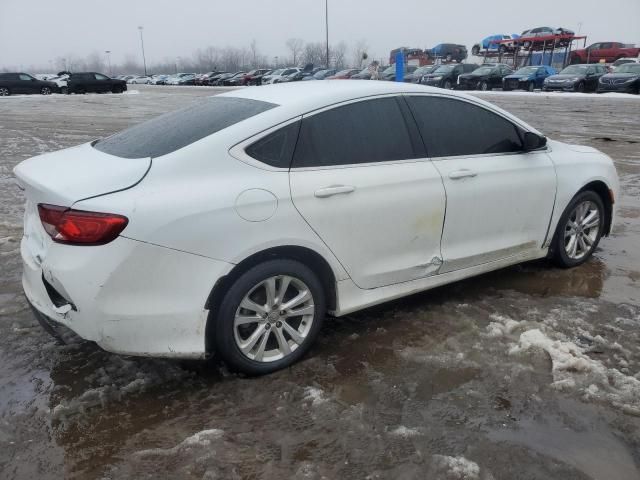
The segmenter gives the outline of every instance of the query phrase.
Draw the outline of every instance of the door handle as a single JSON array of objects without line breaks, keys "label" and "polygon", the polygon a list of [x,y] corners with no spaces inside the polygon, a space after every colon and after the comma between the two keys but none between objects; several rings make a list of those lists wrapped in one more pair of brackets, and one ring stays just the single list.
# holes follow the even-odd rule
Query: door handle
[{"label": "door handle", "polygon": [[334,195],[343,194],[347,194],[355,191],[355,187],[347,185],[334,185],[332,186],[324,187],[319,189],[314,192],[314,196],[318,198],[326,198]]},{"label": "door handle", "polygon": [[466,169],[463,169],[455,171],[449,173],[449,178],[454,179],[459,179],[478,176],[476,175],[478,174],[474,171]]}]

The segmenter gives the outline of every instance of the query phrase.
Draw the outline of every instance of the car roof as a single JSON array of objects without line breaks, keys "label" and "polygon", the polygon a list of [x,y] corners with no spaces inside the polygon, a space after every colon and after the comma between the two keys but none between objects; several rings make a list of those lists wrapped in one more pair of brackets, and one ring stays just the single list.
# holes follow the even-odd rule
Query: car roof
[{"label": "car roof", "polygon": [[451,96],[468,98],[465,94],[426,86],[401,82],[394,82],[359,80],[353,80],[348,82],[340,80],[326,80],[321,82],[300,82],[262,86],[258,88],[249,88],[231,91],[220,95],[226,96],[249,99],[272,103],[301,112],[314,110],[333,104],[370,96],[406,93],[429,93],[446,94]]}]

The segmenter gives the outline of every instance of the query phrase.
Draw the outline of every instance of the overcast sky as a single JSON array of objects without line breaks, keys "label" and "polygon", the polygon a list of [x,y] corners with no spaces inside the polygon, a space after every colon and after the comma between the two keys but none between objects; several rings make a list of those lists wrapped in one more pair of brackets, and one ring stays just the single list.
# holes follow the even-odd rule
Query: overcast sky
[{"label": "overcast sky", "polygon": [[[285,40],[297,36],[307,41],[324,41],[324,0],[112,0],[101,2],[82,0],[45,1],[0,0],[0,67],[46,66],[57,57],[83,57],[94,52],[112,51],[112,62],[122,62],[126,55],[140,55],[138,26],[143,24],[147,63],[191,56],[198,47],[246,46],[255,38],[261,52],[269,57],[286,55]],[[512,0],[457,0],[439,1],[417,0],[329,0],[329,32],[331,45],[343,40],[350,46],[363,39],[367,41],[371,58],[386,57],[391,49],[398,46],[427,47],[446,42],[466,44],[468,48],[485,36],[497,33],[519,33],[525,29],[538,26],[565,27],[588,35],[588,43],[605,40],[615,40],[640,44],[640,0],[536,0],[532,2]]]}]

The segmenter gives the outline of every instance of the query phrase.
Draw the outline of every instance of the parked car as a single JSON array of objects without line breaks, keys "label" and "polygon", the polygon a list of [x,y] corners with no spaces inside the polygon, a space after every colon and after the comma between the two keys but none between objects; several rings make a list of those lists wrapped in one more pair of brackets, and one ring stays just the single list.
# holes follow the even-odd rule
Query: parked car
[{"label": "parked car", "polygon": [[631,63],[640,63],[640,55],[639,57],[631,58],[621,58],[613,62],[614,63],[610,66],[614,68],[614,69],[621,65]]},{"label": "parked car", "polygon": [[100,93],[110,92],[115,93],[121,93],[127,90],[127,85],[126,81],[118,79],[113,79],[103,74],[96,72],[77,72],[70,75],[67,83],[67,87],[62,89],[62,93],[70,93],[82,94],[91,92]]},{"label": "parked car", "polygon": [[557,71],[552,67],[544,65],[539,65],[535,66],[529,66],[523,67],[511,74],[504,77],[502,87],[504,91],[520,89],[531,91],[535,89],[541,89],[546,78],[557,73]]},{"label": "parked car", "polygon": [[239,72],[228,72],[230,73],[225,73],[216,77],[215,77],[210,81],[210,85],[221,86],[223,86],[223,82],[228,79],[231,78]]},{"label": "parked car", "polygon": [[255,69],[250,71],[245,74],[242,80],[241,85],[250,85],[255,84],[255,77],[258,77],[263,75],[270,71],[269,69]]},{"label": "parked car", "polygon": [[368,67],[366,67],[350,77],[349,76],[350,79],[359,80],[370,80],[372,75],[372,70]]},{"label": "parked car", "polygon": [[597,93],[610,92],[622,92],[640,94],[640,63],[628,63],[617,67],[613,73],[606,74],[600,77],[597,88]]},{"label": "parked car", "polygon": [[203,84],[210,86],[212,86],[216,85],[219,79],[226,75],[232,75],[232,73],[228,72],[219,72],[207,78],[203,79]]},{"label": "parked car", "polygon": [[453,88],[457,85],[459,76],[466,73],[470,73],[474,71],[479,67],[475,64],[448,64],[448,65],[439,65],[432,73],[423,75],[423,76],[420,82],[425,85],[449,89]]},{"label": "parked car", "polygon": [[221,81],[221,85],[226,86],[235,86],[240,85],[243,80],[244,76],[247,73],[243,71],[239,71],[241,72],[237,72],[230,77],[226,78]]},{"label": "parked car", "polygon": [[482,51],[500,51],[502,52],[513,51],[515,47],[515,42],[501,43],[495,43],[499,41],[501,42],[507,40],[514,40],[520,37],[518,34],[498,34],[485,37],[482,41],[472,46],[472,55],[477,56]]},{"label": "parked car", "polygon": [[419,67],[411,73],[409,73],[404,77],[404,81],[408,83],[420,83],[424,76],[428,75],[434,72],[441,66],[439,65],[429,65],[425,66]]},{"label": "parked car", "polygon": [[312,66],[297,72],[289,75],[285,77],[284,82],[301,81],[307,79],[305,78],[312,77],[316,73],[324,69],[323,67],[313,68]]},{"label": "parked car", "polygon": [[455,61],[459,63],[466,59],[468,55],[466,46],[457,44],[447,43],[441,43],[426,51],[429,56],[433,58],[441,58],[448,62]]},{"label": "parked car", "polygon": [[[391,81],[396,81],[396,65],[392,65],[381,71],[379,77],[380,80]],[[415,65],[407,65],[405,68],[405,76],[414,72],[419,67]]]},{"label": "parked car", "polygon": [[178,85],[182,86],[195,85],[195,77],[196,75],[192,73],[193,74],[187,74],[180,76],[175,80],[177,80],[175,84]]},{"label": "parked car", "polygon": [[167,80],[169,77],[169,75],[154,75],[151,79],[150,84],[155,85],[165,85]]},{"label": "parked car", "polygon": [[268,76],[268,79],[263,78],[263,84],[272,84],[281,83],[285,77],[298,72],[302,71],[302,69],[295,67],[296,68],[287,68],[281,69],[275,72]]},{"label": "parked car", "polygon": [[128,84],[150,84],[152,79],[148,76],[137,76],[133,78],[132,78],[127,81]]},{"label": "parked car", "polygon": [[559,74],[553,75],[545,79],[543,86],[544,91],[560,90],[581,92],[590,91],[596,91],[600,77],[607,73],[606,66],[599,64],[586,64],[584,65],[571,65],[562,70]]},{"label": "parked car", "polygon": [[359,73],[362,70],[358,69],[345,69],[335,73],[334,75],[325,78],[329,80],[344,79],[348,79],[352,76]]},{"label": "parked car", "polygon": [[513,74],[513,69],[509,66],[505,64],[484,64],[473,70],[472,72],[459,75],[456,88],[467,90],[474,90],[476,89],[484,91],[491,90],[494,88],[502,87],[502,79],[508,75]]},{"label": "parked car", "polygon": [[[523,32],[522,31],[521,38],[544,37],[557,37],[567,35],[573,36],[575,31],[561,27],[556,28],[546,27],[537,27]],[[515,43],[522,46],[525,48],[529,48],[533,46],[538,46],[543,44],[543,40],[539,41],[535,40],[522,40]],[[557,39],[556,47],[567,47],[571,41],[570,39]]]},{"label": "parked car", "polygon": [[326,312],[337,316],[521,262],[550,257],[561,267],[574,267],[588,260],[604,235],[610,233],[620,187],[612,158],[594,149],[549,140],[530,125],[490,103],[451,91],[433,92],[418,85],[383,82],[309,82],[244,90],[199,99],[197,105],[153,119],[101,140],[25,160],[13,170],[26,198],[22,247],[24,292],[38,319],[50,328],[66,327],[108,351],[132,355],[202,358],[214,351],[233,370],[255,375],[282,369],[301,359],[318,337]]},{"label": "parked car", "polygon": [[570,61],[573,64],[596,63],[603,61],[606,62],[614,62],[619,59],[630,57],[637,58],[640,54],[640,49],[630,44],[625,44],[621,42],[601,42],[595,43],[584,49],[575,50],[571,52]]},{"label": "parked car", "polygon": [[40,80],[28,74],[27,73],[0,73],[0,96],[8,96],[14,94],[37,94],[48,95],[59,90],[57,84],[51,81]]},{"label": "parked car", "polygon": [[166,85],[183,85],[183,79],[191,80],[193,83],[191,84],[195,84],[195,74],[191,73],[181,72],[183,73],[178,73],[170,76],[166,81]]},{"label": "parked car", "polygon": [[304,78],[303,80],[323,80],[327,77],[334,75],[336,73],[336,69],[322,69],[317,72],[311,76],[309,77]]},{"label": "parked car", "polygon": [[264,73],[253,75],[249,83],[251,85],[262,85],[263,79],[269,75],[273,73],[274,70],[266,70]]},{"label": "parked car", "polygon": [[208,84],[208,79],[218,74],[220,72],[213,71],[212,71],[202,74],[196,75],[195,80],[195,85],[203,86]]}]

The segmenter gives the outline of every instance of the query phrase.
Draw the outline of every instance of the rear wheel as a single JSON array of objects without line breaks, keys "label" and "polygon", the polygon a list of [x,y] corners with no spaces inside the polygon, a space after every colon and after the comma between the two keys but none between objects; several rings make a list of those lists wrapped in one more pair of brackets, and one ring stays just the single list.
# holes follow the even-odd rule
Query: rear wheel
[{"label": "rear wheel", "polygon": [[574,86],[574,90],[577,92],[584,92],[585,90],[585,86],[584,82],[579,82]]},{"label": "rear wheel", "polygon": [[527,88],[527,89],[529,92],[533,92],[535,88],[535,86],[534,82],[529,82]]},{"label": "rear wheel", "polygon": [[4,87],[0,87],[0,96],[9,96],[11,93],[9,89],[10,88]]},{"label": "rear wheel", "polygon": [[322,284],[316,275],[304,264],[291,260],[271,260],[255,266],[240,276],[229,289],[222,300],[215,323],[213,343],[218,354],[232,370],[251,375],[266,374],[289,366],[297,361],[307,352],[318,335],[325,312],[325,296]]},{"label": "rear wheel", "polygon": [[67,86],[63,86],[62,88],[61,86],[60,92],[61,90],[61,94],[69,94],[69,91]]},{"label": "rear wheel", "polygon": [[75,88],[75,93],[80,94],[86,94],[86,88],[83,86],[79,86]]},{"label": "rear wheel", "polygon": [[49,87],[46,86],[41,88],[40,93],[43,95],[50,95],[52,92],[50,87]]},{"label": "rear wheel", "polygon": [[113,86],[111,90],[113,92],[111,93],[117,94],[122,93],[122,89],[121,87],[116,85],[117,86]]},{"label": "rear wheel", "polygon": [[472,48],[472,55],[477,56],[479,54],[480,50],[480,46],[478,45],[474,45]]},{"label": "rear wheel", "polygon": [[484,91],[488,91],[489,90],[489,86],[488,82],[484,81],[483,80],[480,84],[480,90]]},{"label": "rear wheel", "polygon": [[586,191],[577,195],[570,203],[563,214],[558,224],[552,245],[553,256],[555,263],[564,268],[574,267],[583,263],[589,258],[599,243],[604,227],[605,214],[604,205],[599,195],[592,191]]},{"label": "rear wheel", "polygon": [[452,84],[450,80],[446,80],[444,83],[444,88],[446,89],[450,89],[452,88]]}]

